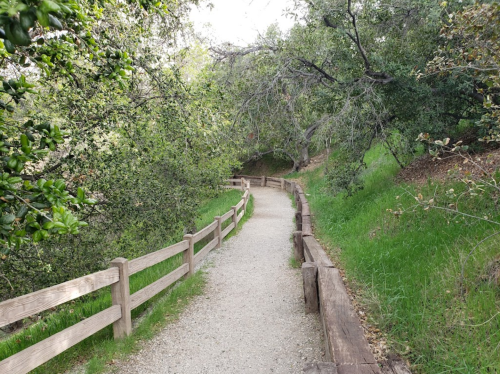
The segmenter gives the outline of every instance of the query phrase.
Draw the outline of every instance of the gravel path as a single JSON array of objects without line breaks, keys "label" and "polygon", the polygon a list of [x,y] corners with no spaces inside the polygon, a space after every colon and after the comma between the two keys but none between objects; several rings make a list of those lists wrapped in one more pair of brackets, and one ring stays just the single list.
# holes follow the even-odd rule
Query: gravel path
[{"label": "gravel path", "polygon": [[208,257],[207,277],[208,281],[204,295],[197,297],[176,322],[168,326],[157,336],[145,344],[141,351],[126,361],[118,364],[117,373],[203,374],[214,373],[280,373],[284,374],[301,373],[304,363],[323,361],[323,344],[320,324],[317,315],[305,315],[300,270],[292,269],[289,264],[294,211],[286,194],[276,189],[268,188],[252,188],[255,205],[253,217],[246,223],[238,234],[225,242],[220,250],[213,251]]}]

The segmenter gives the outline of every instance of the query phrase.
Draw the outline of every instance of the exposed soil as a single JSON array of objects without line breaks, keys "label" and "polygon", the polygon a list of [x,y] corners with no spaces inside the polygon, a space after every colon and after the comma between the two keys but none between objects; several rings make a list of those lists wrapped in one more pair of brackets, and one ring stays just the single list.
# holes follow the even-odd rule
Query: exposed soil
[{"label": "exposed soil", "polygon": [[422,156],[409,165],[398,174],[398,180],[404,182],[410,183],[425,184],[430,179],[442,181],[448,178],[456,178],[461,179],[467,177],[473,179],[478,179],[485,176],[485,173],[491,173],[500,167],[500,149],[495,149],[480,154],[452,155],[445,155],[440,159],[436,159],[429,155]]}]

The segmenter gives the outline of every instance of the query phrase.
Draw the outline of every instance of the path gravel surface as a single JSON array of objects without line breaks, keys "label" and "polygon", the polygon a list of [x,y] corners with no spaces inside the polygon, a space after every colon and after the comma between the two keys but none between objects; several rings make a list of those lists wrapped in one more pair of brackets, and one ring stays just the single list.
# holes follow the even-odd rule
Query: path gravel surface
[{"label": "path gravel surface", "polygon": [[144,345],[140,352],[117,365],[116,372],[128,374],[137,373],[179,374],[244,373],[301,373],[305,363],[322,361],[324,353],[320,323],[317,314],[305,315],[300,270],[291,268],[289,264],[294,211],[287,195],[280,190],[269,188],[252,188],[255,205],[254,214],[237,235],[226,241],[220,250],[215,250],[208,256],[206,268],[208,281],[205,293],[195,299],[178,321],[168,326],[158,335]]}]

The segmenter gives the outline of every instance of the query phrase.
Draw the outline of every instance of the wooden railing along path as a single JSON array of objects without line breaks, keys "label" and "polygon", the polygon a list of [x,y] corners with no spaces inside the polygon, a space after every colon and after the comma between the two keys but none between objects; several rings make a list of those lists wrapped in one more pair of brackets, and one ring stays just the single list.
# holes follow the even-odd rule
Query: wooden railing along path
[{"label": "wooden railing along path", "polygon": [[[111,286],[112,306],[20,352],[0,361],[0,374],[22,374],[27,373],[83,340],[109,325],[113,323],[113,330],[115,339],[127,336],[132,332],[132,324],[131,311],[183,277],[193,274],[196,265],[204,259],[212,249],[220,247],[224,237],[235,228],[245,213],[249,197],[250,183],[242,179],[238,179],[239,186],[244,192],[241,201],[224,215],[215,218],[213,223],[194,234],[184,236],[184,240],[166,248],[129,261],[123,258],[113,260],[109,269],[95,273],[9,300],[0,303],[0,327],[10,324],[108,286]],[[183,254],[183,264],[165,276],[131,295],[129,285],[130,276],[181,253]],[[212,234],[214,238],[195,255],[193,245]],[[230,219],[231,223],[222,230],[223,223]]]},{"label": "wooden railing along path", "polygon": [[254,186],[279,188],[292,194],[296,203],[297,210],[295,214],[296,222],[296,230],[293,234],[294,248],[294,257],[298,262],[302,262],[305,308],[306,313],[319,312],[323,328],[328,362],[306,364],[303,371],[308,374],[382,374],[411,374],[402,361],[393,361],[380,368],[370,348],[362,327],[354,309],[338,269],[334,267],[327,254],[313,235],[310,208],[302,188],[296,182],[275,177],[239,175],[234,178],[244,178]]}]

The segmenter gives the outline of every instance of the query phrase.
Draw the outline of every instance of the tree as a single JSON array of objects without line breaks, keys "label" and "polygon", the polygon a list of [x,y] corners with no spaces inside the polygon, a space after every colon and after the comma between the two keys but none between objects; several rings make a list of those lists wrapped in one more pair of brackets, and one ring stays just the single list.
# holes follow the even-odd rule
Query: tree
[{"label": "tree", "polygon": [[[249,118],[261,128],[265,122],[273,139],[279,139],[277,144],[266,145],[259,151],[298,149],[309,141],[303,134],[314,132],[317,145],[326,145],[341,149],[342,156],[327,174],[334,191],[346,190],[350,193],[361,187],[357,179],[364,166],[364,154],[377,138],[385,144],[402,168],[410,161],[417,144],[414,140],[421,131],[460,138],[459,124],[461,120],[477,116],[478,106],[468,79],[455,80],[450,77],[420,77],[417,72],[424,68],[441,42],[439,35],[442,20],[447,18],[447,14],[439,4],[426,1],[404,1],[396,0],[355,3],[351,1],[318,0],[314,1],[297,1],[296,12],[303,11],[303,23],[295,25],[287,37],[270,32],[247,48],[213,48],[220,61],[225,61],[227,68],[236,71],[227,84],[240,90],[233,96],[242,98],[232,103],[237,106],[235,118],[246,128]],[[297,127],[292,120],[309,118]],[[278,114],[282,119],[275,122],[269,118]],[[280,100],[280,96],[294,98],[287,101]],[[260,140],[264,132],[259,129],[258,134]],[[261,118],[256,115],[265,111]],[[301,127],[302,132],[293,130]]]},{"label": "tree", "polygon": [[[500,34],[500,5],[495,2],[490,4],[486,3],[477,3],[460,11],[454,13],[450,11],[449,18],[440,32],[444,42],[437,51],[437,56],[432,60],[428,62],[427,69],[428,73],[434,75],[449,76],[455,79],[465,79],[469,81],[473,89],[470,94],[477,100],[483,103],[482,117],[478,123],[482,129],[480,136],[483,141],[500,141],[500,54],[499,42]],[[446,7],[446,3],[441,4]]]}]

